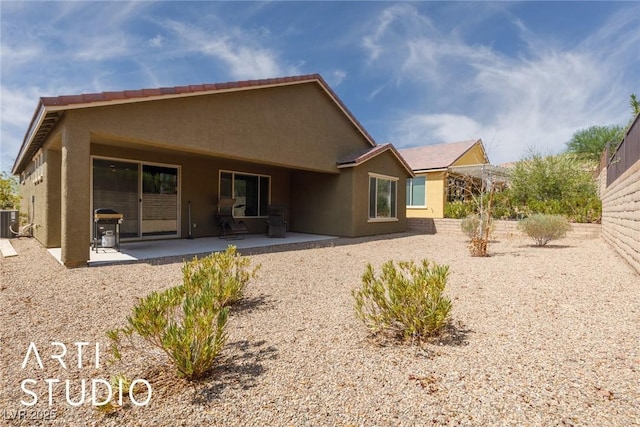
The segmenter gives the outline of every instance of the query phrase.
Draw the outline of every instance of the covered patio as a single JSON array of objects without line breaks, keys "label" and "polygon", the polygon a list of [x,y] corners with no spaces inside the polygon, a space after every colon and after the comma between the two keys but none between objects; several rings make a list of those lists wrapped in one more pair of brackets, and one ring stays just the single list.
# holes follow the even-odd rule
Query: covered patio
[{"label": "covered patio", "polygon": [[[223,251],[230,245],[236,246],[240,250],[245,249],[330,240],[336,238],[332,236],[289,232],[288,231],[285,238],[270,238],[263,234],[249,234],[240,239],[223,239],[216,237],[207,237],[191,239],[150,240],[130,242],[123,242],[119,252],[112,248],[98,248],[98,252],[91,250],[88,266],[103,265],[112,263],[133,262],[167,257],[182,256],[189,258],[195,255]],[[48,249],[49,253],[62,264],[61,257],[61,247]]]}]

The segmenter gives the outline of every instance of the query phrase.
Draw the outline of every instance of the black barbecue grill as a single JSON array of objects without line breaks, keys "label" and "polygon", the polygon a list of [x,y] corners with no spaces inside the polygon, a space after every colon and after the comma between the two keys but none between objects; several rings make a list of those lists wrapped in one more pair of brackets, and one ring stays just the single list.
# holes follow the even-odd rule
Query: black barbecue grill
[{"label": "black barbecue grill", "polygon": [[117,212],[111,209],[99,208],[101,209],[95,209],[94,214],[93,248],[97,253],[98,247],[102,247],[102,236],[106,234],[107,228],[113,228],[113,232],[115,240],[115,247],[119,252],[120,246],[120,225],[123,221],[123,214]]}]

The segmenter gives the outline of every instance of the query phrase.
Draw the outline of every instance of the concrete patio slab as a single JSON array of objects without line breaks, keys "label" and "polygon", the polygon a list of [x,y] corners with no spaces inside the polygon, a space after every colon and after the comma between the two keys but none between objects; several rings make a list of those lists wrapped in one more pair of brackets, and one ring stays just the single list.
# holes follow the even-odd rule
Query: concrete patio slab
[{"label": "concrete patio slab", "polygon": [[[233,245],[240,249],[264,247],[298,243],[303,243],[335,239],[333,236],[306,234],[302,233],[287,232],[286,238],[269,238],[261,234],[246,235],[243,239],[221,239],[217,237],[210,237],[191,239],[145,240],[147,241],[123,242],[119,252],[112,248],[99,248],[97,252],[92,250],[90,255],[89,266],[112,263],[136,261],[175,256],[185,256],[211,252],[224,251],[229,245]],[[49,248],[49,253],[61,263],[61,248]]]}]

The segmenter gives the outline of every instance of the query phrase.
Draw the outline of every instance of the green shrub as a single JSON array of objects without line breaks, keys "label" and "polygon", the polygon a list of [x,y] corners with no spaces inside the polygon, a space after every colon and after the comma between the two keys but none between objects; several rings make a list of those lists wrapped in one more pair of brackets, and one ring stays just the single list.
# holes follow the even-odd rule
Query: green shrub
[{"label": "green shrub", "polygon": [[492,207],[492,218],[496,219],[505,220],[515,219],[519,217],[520,213],[520,209],[516,206],[515,207],[512,200],[511,200],[509,191],[508,190],[499,191],[495,192],[494,195]]},{"label": "green shrub", "polygon": [[179,376],[192,380],[201,378],[209,372],[216,357],[222,349],[226,340],[225,327],[228,321],[229,311],[227,305],[240,299],[244,288],[249,279],[255,276],[257,267],[252,271],[247,271],[249,260],[238,255],[235,247],[230,246],[225,253],[216,253],[201,259],[195,259],[183,265],[183,284],[163,291],[155,291],[139,301],[127,318],[127,327],[106,332],[112,343],[112,350],[116,359],[121,358],[122,336],[129,338],[129,342],[133,343],[133,335],[136,334],[149,344],[163,351],[173,364]]},{"label": "green shrub", "polygon": [[482,231],[480,228],[481,221],[480,216],[476,214],[472,214],[467,217],[461,221],[461,228],[464,234],[471,240],[475,238],[484,237],[484,232],[488,226],[490,231],[492,226],[490,222],[487,217],[482,219]]},{"label": "green shrub", "polygon": [[472,201],[453,201],[445,203],[444,214],[445,218],[461,219],[466,217],[476,212],[476,207]]},{"label": "green shrub", "polygon": [[356,316],[360,319],[375,333],[390,332],[405,339],[424,339],[439,333],[448,321],[451,308],[451,300],[443,295],[450,268],[446,265],[440,265],[423,260],[420,265],[407,261],[398,262],[398,269],[392,260],[383,264],[381,277],[376,277],[373,267],[369,263],[362,277],[362,287],[352,292],[355,302]]},{"label": "green shrub", "polygon": [[520,221],[518,227],[528,236],[534,240],[537,246],[544,246],[550,241],[562,238],[566,236],[567,232],[571,230],[571,227],[566,218],[560,215],[535,214]]},{"label": "green shrub", "polygon": [[235,246],[229,246],[225,252],[214,253],[201,259],[195,258],[191,261],[184,264],[182,268],[184,285],[189,289],[200,289],[206,284],[210,284],[216,292],[217,304],[222,307],[233,304],[243,297],[245,287],[251,278],[255,277],[259,266],[249,271],[250,259],[241,257]]}]

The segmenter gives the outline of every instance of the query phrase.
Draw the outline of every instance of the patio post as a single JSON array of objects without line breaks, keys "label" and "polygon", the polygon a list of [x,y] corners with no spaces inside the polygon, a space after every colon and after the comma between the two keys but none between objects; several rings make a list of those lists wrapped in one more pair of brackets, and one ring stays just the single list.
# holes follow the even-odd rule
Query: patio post
[{"label": "patio post", "polygon": [[62,137],[61,182],[61,260],[64,265],[69,268],[86,266],[90,256],[90,173],[91,169],[90,154],[90,132],[75,128],[67,122],[63,128]]}]

